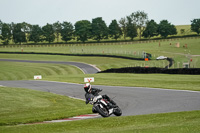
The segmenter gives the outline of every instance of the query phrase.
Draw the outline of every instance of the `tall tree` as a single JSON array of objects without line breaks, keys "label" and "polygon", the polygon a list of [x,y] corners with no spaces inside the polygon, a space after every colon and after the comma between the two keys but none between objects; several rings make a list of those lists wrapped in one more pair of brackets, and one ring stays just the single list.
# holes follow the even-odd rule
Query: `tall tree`
[{"label": "tall tree", "polygon": [[108,27],[106,25],[105,21],[102,20],[102,17],[98,17],[94,19],[92,19],[92,32],[93,38],[99,42],[101,39],[104,39],[108,37]]},{"label": "tall tree", "polygon": [[139,31],[139,38],[141,39],[142,32],[144,31],[146,24],[147,20],[148,22],[148,17],[147,13],[146,13],[143,11],[139,11],[132,13],[130,16],[130,17],[136,25]]},{"label": "tall tree", "polygon": [[116,20],[112,20],[111,24],[109,26],[109,35],[113,38],[117,40],[119,37],[120,39],[120,37],[122,34],[121,27],[120,29],[119,25]]},{"label": "tall tree", "polygon": [[158,28],[158,32],[161,36],[161,37],[165,38],[169,35],[173,35],[177,34],[177,31],[174,25],[173,25],[166,20],[161,20],[163,21],[160,21]]},{"label": "tall tree", "polygon": [[62,26],[61,28],[61,24],[58,20],[57,22],[53,23],[53,27],[56,35],[57,43],[59,41],[59,37],[61,32]]},{"label": "tall tree", "polygon": [[0,39],[1,39],[2,27],[3,23],[0,19]]},{"label": "tall tree", "polygon": [[90,37],[91,39],[91,29],[92,29],[90,21],[86,20],[83,20],[79,21],[75,23],[75,34],[77,37],[78,42],[79,40],[83,42],[87,41]]},{"label": "tall tree", "polygon": [[119,24],[123,34],[125,40],[126,40],[127,30],[127,20],[125,16],[123,19],[122,17],[119,21]]},{"label": "tall tree", "polygon": [[55,36],[53,26],[54,25],[50,24],[47,23],[46,25],[42,27],[43,34],[44,38],[44,40],[48,41],[50,43],[54,41],[55,40]]},{"label": "tall tree", "polygon": [[34,41],[36,43],[40,42],[41,40],[42,42],[41,38],[42,34],[42,30],[40,26],[38,25],[32,25],[30,32],[29,41]]},{"label": "tall tree", "polygon": [[191,30],[197,33],[198,34],[200,34],[200,19],[193,19],[191,22]]},{"label": "tall tree", "polygon": [[27,41],[30,35],[30,30],[32,25],[25,22],[21,23],[22,25],[22,30],[25,34],[26,35],[26,39]]},{"label": "tall tree", "polygon": [[14,31],[13,33],[14,29],[14,28],[16,24],[14,22],[10,22],[12,23],[8,26],[10,26],[11,34],[12,35],[11,38],[12,42],[14,42],[14,33],[13,35]]},{"label": "tall tree", "polygon": [[23,33],[22,27],[23,27],[22,23],[18,23],[14,25],[13,34],[13,39],[15,43],[20,43],[21,44],[23,42],[27,42],[26,39],[26,35],[24,31]]},{"label": "tall tree", "polygon": [[151,21],[147,22],[147,25],[144,31],[143,32],[142,36],[146,37],[144,38],[149,38],[149,39],[154,36],[158,35],[158,31],[157,33],[158,29],[158,24],[153,20],[149,20]]},{"label": "tall tree", "polygon": [[132,19],[128,16],[127,17],[127,36],[131,38],[132,41],[134,37],[137,37],[137,28],[135,24]]},{"label": "tall tree", "polygon": [[64,22],[60,25],[62,26],[61,32],[62,40],[67,41],[65,42],[72,40],[73,39],[74,29],[73,25],[69,22]]},{"label": "tall tree", "polygon": [[0,19],[0,35],[2,31],[2,27],[3,23]]},{"label": "tall tree", "polygon": [[11,31],[9,25],[10,24],[3,23],[2,27],[1,38],[3,40],[3,44],[7,45],[8,43],[9,45],[9,42],[11,39],[12,34],[11,36]]}]

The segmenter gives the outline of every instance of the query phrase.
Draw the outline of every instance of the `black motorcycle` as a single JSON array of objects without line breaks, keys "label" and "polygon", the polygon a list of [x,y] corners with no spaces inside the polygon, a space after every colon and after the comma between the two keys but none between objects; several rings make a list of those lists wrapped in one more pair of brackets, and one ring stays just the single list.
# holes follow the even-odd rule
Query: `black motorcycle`
[{"label": "black motorcycle", "polygon": [[121,116],[122,114],[122,112],[120,108],[115,104],[115,105],[111,102],[110,102],[105,98],[102,97],[102,95],[97,95],[99,96],[95,96],[92,100],[91,98],[89,103],[94,106],[93,107],[92,109],[93,113],[98,113],[103,117],[108,117],[113,114],[117,116]]}]

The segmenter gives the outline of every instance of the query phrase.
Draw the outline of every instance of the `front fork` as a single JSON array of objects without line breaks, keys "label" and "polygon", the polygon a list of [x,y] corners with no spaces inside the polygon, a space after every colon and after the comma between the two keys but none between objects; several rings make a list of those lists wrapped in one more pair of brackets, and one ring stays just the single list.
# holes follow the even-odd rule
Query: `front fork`
[{"label": "front fork", "polygon": [[[106,108],[109,112],[109,114],[110,116],[113,112],[113,108],[108,109],[108,104],[103,100],[101,100],[99,104],[96,104],[92,107],[95,107],[99,105],[101,109],[102,108]],[[105,106],[102,105],[103,103],[104,105]]]}]

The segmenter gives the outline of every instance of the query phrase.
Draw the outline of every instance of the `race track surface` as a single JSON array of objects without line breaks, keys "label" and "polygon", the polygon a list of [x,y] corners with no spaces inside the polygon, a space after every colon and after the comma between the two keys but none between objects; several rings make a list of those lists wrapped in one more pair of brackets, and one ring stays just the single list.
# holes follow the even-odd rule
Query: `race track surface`
[{"label": "race track surface", "polygon": [[[92,86],[95,87],[103,89],[103,91],[99,94],[106,94],[112,98],[114,98],[114,101],[119,105],[122,110],[124,116],[135,115],[149,114],[156,113],[177,112],[181,111],[185,111],[200,110],[200,92],[190,91],[175,90],[161,89],[150,88],[134,87],[123,87],[107,86],[103,86],[96,85]],[[25,88],[42,91],[54,93],[62,95],[71,96],[77,98],[79,98],[84,99],[84,95],[85,93],[83,89],[83,85],[81,84],[66,83],[58,82],[30,80],[26,80],[28,81],[0,81],[0,86],[16,87]],[[88,105],[86,106],[90,106],[92,105]]]},{"label": "race track surface", "polygon": [[0,59],[0,61],[4,61],[15,62],[19,62],[34,63],[46,63],[57,64],[61,64],[72,65],[78,67],[81,71],[82,69],[83,73],[88,74],[93,74],[99,72],[97,71],[101,71],[99,69],[91,65],[83,63],[75,62],[71,62],[55,61],[37,61],[27,60],[23,60],[7,59]]}]

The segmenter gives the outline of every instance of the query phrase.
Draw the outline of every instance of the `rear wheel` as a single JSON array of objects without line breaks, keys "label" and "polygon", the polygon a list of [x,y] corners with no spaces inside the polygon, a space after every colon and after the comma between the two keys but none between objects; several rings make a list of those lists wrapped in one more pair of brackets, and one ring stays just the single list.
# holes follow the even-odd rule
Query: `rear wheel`
[{"label": "rear wheel", "polygon": [[109,117],[109,113],[107,109],[105,107],[103,108],[99,107],[101,106],[96,106],[95,108],[98,113],[103,117]]}]

